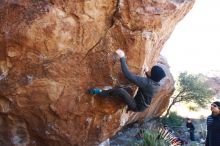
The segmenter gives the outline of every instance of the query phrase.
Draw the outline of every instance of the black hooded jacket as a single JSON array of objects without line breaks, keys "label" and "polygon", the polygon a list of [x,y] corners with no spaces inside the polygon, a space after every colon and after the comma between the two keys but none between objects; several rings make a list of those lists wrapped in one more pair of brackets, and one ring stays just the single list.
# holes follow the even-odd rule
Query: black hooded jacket
[{"label": "black hooded jacket", "polygon": [[215,115],[210,115],[209,117],[208,115],[207,122],[207,130],[206,145],[204,146],[220,146],[220,115],[214,116]]},{"label": "black hooded jacket", "polygon": [[155,94],[160,89],[160,85],[159,82],[156,82],[147,77],[144,77],[138,76],[130,72],[126,63],[126,59],[123,57],[120,59],[121,63],[121,68],[123,73],[126,78],[127,79],[131,82],[138,86],[139,88],[136,95],[135,96],[135,100],[138,105],[138,111],[144,111],[148,106],[151,102],[152,98]]}]

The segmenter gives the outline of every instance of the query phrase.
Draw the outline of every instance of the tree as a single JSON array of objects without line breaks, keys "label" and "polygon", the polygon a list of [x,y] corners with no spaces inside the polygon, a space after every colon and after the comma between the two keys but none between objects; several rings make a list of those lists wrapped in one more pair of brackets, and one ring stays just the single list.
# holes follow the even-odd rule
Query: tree
[{"label": "tree", "polygon": [[207,105],[214,93],[205,83],[205,79],[203,75],[199,74],[193,75],[194,74],[189,74],[186,72],[180,73],[178,80],[176,83],[175,87],[176,89],[172,97],[170,98],[172,99],[171,103],[168,108],[166,113],[165,116],[169,115],[170,110],[173,105],[179,102],[184,102],[182,101],[188,102],[192,102],[196,103],[199,107],[204,107]]}]

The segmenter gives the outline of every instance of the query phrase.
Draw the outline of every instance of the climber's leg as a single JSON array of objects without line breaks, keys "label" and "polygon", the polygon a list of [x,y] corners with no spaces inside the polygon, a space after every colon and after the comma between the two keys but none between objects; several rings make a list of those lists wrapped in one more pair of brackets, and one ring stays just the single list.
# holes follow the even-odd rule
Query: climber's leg
[{"label": "climber's leg", "polygon": [[123,101],[129,106],[127,107],[133,111],[137,111],[137,105],[135,101],[131,95],[123,88],[112,88],[114,89],[107,90],[103,90],[100,94],[100,95],[105,96],[116,96],[123,99]]}]

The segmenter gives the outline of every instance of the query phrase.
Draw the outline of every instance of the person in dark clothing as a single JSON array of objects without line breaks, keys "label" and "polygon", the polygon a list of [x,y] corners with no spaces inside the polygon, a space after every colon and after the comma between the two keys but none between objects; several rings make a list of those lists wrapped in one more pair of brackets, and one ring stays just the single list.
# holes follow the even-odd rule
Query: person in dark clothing
[{"label": "person in dark clothing", "polygon": [[194,132],[195,128],[191,120],[192,119],[187,118],[186,126],[188,130],[188,131],[190,134],[190,139],[191,141],[195,141]]},{"label": "person in dark clothing", "polygon": [[210,116],[207,117],[207,131],[206,142],[205,146],[220,146],[220,102],[216,101],[211,104],[211,112],[212,112]]},{"label": "person in dark clothing", "polygon": [[164,70],[159,66],[153,66],[151,70],[151,74],[150,77],[143,77],[136,75],[129,71],[128,66],[127,66],[124,52],[120,49],[119,48],[116,52],[120,59],[122,72],[126,78],[127,79],[134,84],[139,87],[137,93],[134,98],[132,97],[126,89],[122,88],[114,88],[107,90],[102,90],[98,88],[94,88],[89,90],[90,95],[91,94],[99,94],[103,96],[116,96],[122,98],[127,105],[128,105],[128,109],[133,111],[136,112],[141,112],[145,110],[149,105],[151,102],[153,96],[159,91],[160,87],[160,80],[164,78],[166,76]]}]

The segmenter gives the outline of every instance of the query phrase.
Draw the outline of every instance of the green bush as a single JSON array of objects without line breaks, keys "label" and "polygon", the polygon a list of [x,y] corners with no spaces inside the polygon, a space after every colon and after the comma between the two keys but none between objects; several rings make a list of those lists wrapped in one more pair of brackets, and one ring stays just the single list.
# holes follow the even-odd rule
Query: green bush
[{"label": "green bush", "polygon": [[140,140],[133,143],[133,145],[138,146],[168,146],[168,143],[163,139],[159,136],[159,132],[151,130],[144,130],[143,133],[143,139]]},{"label": "green bush", "polygon": [[162,118],[162,122],[163,124],[168,126],[169,127],[177,127],[181,126],[184,121],[184,118],[176,114],[178,113],[175,112],[169,112],[171,113],[167,116],[169,117],[166,117]]}]

